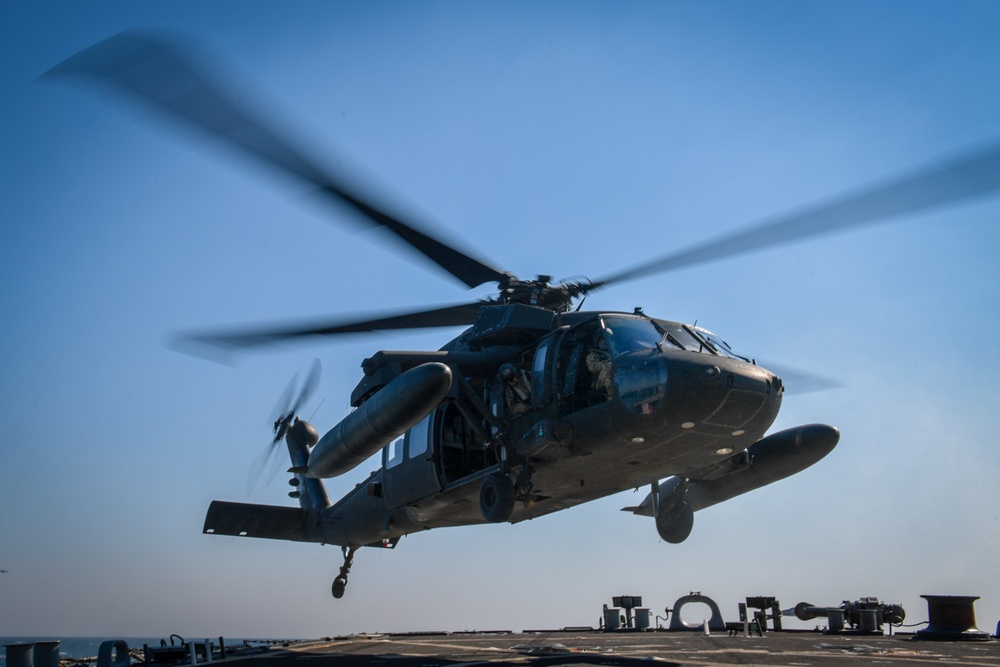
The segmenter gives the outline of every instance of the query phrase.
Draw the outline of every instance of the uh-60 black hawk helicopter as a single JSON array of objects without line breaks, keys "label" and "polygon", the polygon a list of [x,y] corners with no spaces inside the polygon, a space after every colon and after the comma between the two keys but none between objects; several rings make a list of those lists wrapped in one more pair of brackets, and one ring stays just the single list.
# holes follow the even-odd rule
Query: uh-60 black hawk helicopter
[{"label": "uh-60 black hawk helicopter", "polygon": [[[982,150],[810,210],[751,226],[723,238],[637,266],[601,280],[553,283],[548,275],[525,281],[480,261],[408,223],[325,170],[238,103],[177,41],[132,32],[117,35],[69,58],[49,73],[95,78],[316,188],[321,195],[351,206],[366,221],[386,228],[470,288],[495,282],[498,295],[485,301],[356,321],[189,337],[189,341],[229,348],[245,348],[298,337],[460,325],[469,327],[437,351],[380,351],[363,361],[364,375],[350,397],[355,410],[322,436],[296,412],[319,379],[316,364],[294,398],[289,391],[274,425],[274,445],[286,441],[299,508],[214,501],[203,524],[206,533],[341,545],[345,560],[333,584],[333,596],[342,597],[355,552],[360,546],[394,547],[403,535],[434,528],[531,519],[629,489],[649,487],[649,495],[630,511],[653,518],[660,537],[677,544],[691,533],[694,512],[803,470],[831,452],[840,438],[834,426],[811,424],[765,435],[779,411],[785,387],[780,377],[734,351],[718,336],[700,327],[656,318],[641,312],[592,312],[579,309],[589,291],[632,279],[984,195],[1000,187],[1000,149]],[[321,480],[344,474],[382,450],[382,466],[338,501],[332,502]]]}]

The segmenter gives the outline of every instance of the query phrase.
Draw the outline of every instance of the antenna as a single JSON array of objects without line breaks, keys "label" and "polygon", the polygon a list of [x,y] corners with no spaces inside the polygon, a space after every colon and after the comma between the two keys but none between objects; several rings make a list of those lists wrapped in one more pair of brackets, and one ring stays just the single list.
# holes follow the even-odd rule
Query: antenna
[{"label": "antenna", "polygon": [[315,416],[319,409],[325,401],[325,397],[324,397],[317,406],[314,410],[310,417],[308,421],[312,422]]}]

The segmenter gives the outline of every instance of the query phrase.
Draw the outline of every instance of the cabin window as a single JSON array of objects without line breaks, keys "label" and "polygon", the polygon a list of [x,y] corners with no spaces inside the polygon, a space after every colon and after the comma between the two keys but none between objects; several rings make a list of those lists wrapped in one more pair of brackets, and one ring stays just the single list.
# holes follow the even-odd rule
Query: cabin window
[{"label": "cabin window", "polygon": [[409,441],[408,458],[414,458],[419,455],[424,454],[428,449],[429,425],[434,412],[426,417],[413,427],[409,431],[407,436]]},{"label": "cabin window", "polygon": [[401,438],[388,445],[387,450],[385,467],[388,469],[393,468],[400,464],[403,460],[404,440]]}]

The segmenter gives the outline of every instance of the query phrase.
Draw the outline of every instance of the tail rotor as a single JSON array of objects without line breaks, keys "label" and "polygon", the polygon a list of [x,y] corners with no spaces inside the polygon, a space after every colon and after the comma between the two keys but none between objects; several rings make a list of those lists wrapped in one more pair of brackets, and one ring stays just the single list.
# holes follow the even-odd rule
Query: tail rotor
[{"label": "tail rotor", "polygon": [[[248,495],[252,494],[260,478],[273,458],[279,443],[283,440],[295,423],[298,411],[311,396],[318,386],[321,374],[321,365],[319,359],[314,359],[302,383],[298,385],[299,373],[295,375],[281,395],[272,412],[273,428],[273,439],[255,459],[250,468],[247,487]],[[270,483],[281,466],[273,465],[266,483]]]}]

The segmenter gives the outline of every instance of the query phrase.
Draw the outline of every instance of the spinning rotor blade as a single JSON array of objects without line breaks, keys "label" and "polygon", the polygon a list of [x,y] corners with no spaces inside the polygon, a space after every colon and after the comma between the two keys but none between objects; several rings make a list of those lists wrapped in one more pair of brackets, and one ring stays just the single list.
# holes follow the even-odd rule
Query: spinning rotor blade
[{"label": "spinning rotor blade", "polygon": [[765,222],[695,247],[635,267],[594,283],[590,288],[603,286],[712,261],[809,237],[838,231],[856,226],[876,224],[895,217],[983,196],[1000,189],[1000,147],[994,146],[987,149],[971,152],[958,159],[942,163],[827,204]]},{"label": "spinning rotor blade", "polygon": [[[247,497],[252,496],[257,485],[265,470],[269,467],[269,463],[272,459],[277,448],[276,443],[269,443],[255,458],[248,471],[247,482]],[[268,484],[273,478],[274,474],[269,474],[268,479]]]},{"label": "spinning rotor blade", "polygon": [[[314,359],[306,377],[301,386],[297,388],[298,374],[294,376],[282,394],[272,412],[271,419],[273,423],[274,435],[271,441],[252,463],[248,473],[247,486],[247,495],[251,495],[259,480],[273,458],[280,442],[287,432],[289,426],[303,404],[307,401],[318,386],[321,374],[321,365],[319,359]],[[281,466],[271,466],[267,482],[271,481]]]},{"label": "spinning rotor blade", "polygon": [[811,372],[785,365],[757,359],[761,366],[782,377],[785,395],[798,395],[840,388],[844,386],[841,382],[831,378],[817,375]]},{"label": "spinning rotor blade", "polygon": [[321,373],[321,363],[317,357],[312,363],[307,375],[300,388],[295,389],[299,374],[295,375],[286,388],[272,412],[272,420],[276,421],[289,416],[295,416],[301,407],[311,396],[319,384]]},{"label": "spinning rotor blade", "polygon": [[228,92],[209,75],[208,68],[177,43],[162,37],[130,31],[111,37],[72,56],[43,75],[77,75],[88,76],[147,103],[166,116],[221,140],[234,149],[258,159],[284,173],[317,187],[319,194],[349,205],[375,225],[387,228],[411,246],[471,288],[487,282],[500,282],[508,278],[506,274],[485,264],[381,210],[349,187],[345,179],[333,177],[278,131],[251,112],[244,95]]},{"label": "spinning rotor blade", "polygon": [[265,345],[307,336],[332,335],[372,332],[384,330],[409,329],[467,325],[474,323],[480,309],[491,302],[476,302],[430,310],[394,315],[358,322],[332,322],[304,324],[281,329],[191,335],[178,339],[179,347],[188,347],[193,344],[233,350]]}]

